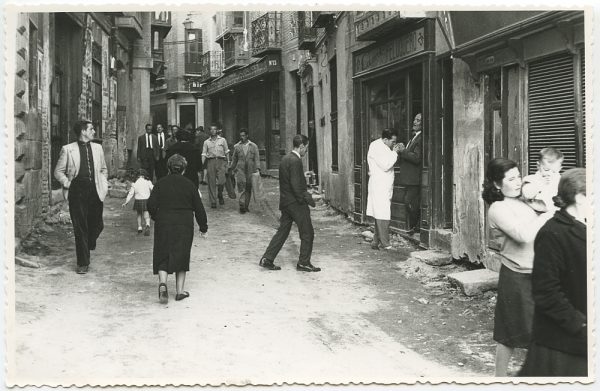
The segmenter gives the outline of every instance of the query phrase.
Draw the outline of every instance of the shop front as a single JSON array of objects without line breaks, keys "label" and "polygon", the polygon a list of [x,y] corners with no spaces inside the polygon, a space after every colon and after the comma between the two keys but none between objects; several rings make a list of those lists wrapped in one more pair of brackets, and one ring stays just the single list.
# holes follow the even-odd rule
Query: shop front
[{"label": "shop front", "polygon": [[261,170],[265,172],[278,167],[280,159],[281,132],[280,109],[280,85],[282,73],[281,56],[277,54],[268,54],[255,62],[226,74],[204,85],[200,93],[205,102],[206,124],[218,123],[222,125],[224,136],[231,146],[238,141],[239,131],[242,127],[248,129],[250,139],[258,145],[261,158]]},{"label": "shop front", "polygon": [[[391,37],[353,53],[353,70],[355,105],[355,132],[354,136],[355,156],[354,177],[355,201],[354,220],[361,222],[370,222],[370,217],[365,216],[368,193],[368,176],[367,153],[370,142],[382,136],[381,132],[386,128],[392,128],[398,136],[398,141],[406,144],[412,139],[412,124],[416,114],[421,114],[423,119],[423,145],[421,171],[421,204],[420,241],[426,247],[431,226],[430,158],[428,152],[431,148],[434,119],[432,115],[434,108],[433,101],[435,84],[432,75],[435,68],[434,33],[435,26],[431,19],[422,19],[414,22],[408,22],[405,28],[397,32]],[[391,227],[401,231],[408,230],[406,211],[404,200],[406,188],[399,182],[399,171],[397,162],[391,209]]]}]

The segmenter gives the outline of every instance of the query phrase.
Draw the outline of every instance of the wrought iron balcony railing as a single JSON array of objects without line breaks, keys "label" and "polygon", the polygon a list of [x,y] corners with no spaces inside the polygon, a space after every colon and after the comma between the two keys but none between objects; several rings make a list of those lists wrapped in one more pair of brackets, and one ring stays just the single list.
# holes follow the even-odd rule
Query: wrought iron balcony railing
[{"label": "wrought iron balcony railing", "polygon": [[405,25],[416,18],[423,18],[426,16],[424,11],[407,12],[395,11],[367,11],[363,12],[357,12],[354,24],[356,36],[356,40],[375,40],[380,37],[385,36],[397,28]]},{"label": "wrought iron balcony railing", "polygon": [[201,69],[202,53],[198,52],[191,52],[189,51],[184,53],[184,59],[185,57],[184,66],[184,70],[185,74],[201,74]]},{"label": "wrought iron balcony railing", "polygon": [[297,17],[298,25],[298,48],[301,50],[314,50],[317,37],[317,29],[312,27],[313,25],[312,16],[312,12],[302,11],[298,11]]},{"label": "wrought iron balcony railing", "polygon": [[313,24],[312,27],[317,27],[321,28],[322,27],[326,27],[327,25],[335,20],[335,16],[336,12],[330,11],[312,11],[312,20]]},{"label": "wrought iron balcony railing", "polygon": [[243,35],[239,34],[235,34],[224,40],[223,52],[224,64],[224,72],[246,65],[249,61],[250,55],[249,51],[243,49],[246,49]]},{"label": "wrought iron balcony railing", "polygon": [[277,11],[272,11],[264,14],[252,22],[251,32],[252,36],[252,56],[261,56],[268,52],[281,51],[281,37],[282,13]]},{"label": "wrought iron balcony railing", "polygon": [[221,76],[223,68],[223,53],[220,51],[209,51],[202,54],[201,67],[201,72],[200,81],[205,82],[209,81]]},{"label": "wrought iron balcony railing", "polygon": [[157,61],[164,62],[164,50],[162,49],[152,49],[152,57],[154,61]]}]

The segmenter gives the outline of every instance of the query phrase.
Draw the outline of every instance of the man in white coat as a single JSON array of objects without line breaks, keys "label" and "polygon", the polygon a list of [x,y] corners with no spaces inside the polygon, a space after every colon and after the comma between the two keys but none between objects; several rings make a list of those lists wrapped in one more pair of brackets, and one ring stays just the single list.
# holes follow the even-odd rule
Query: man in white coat
[{"label": "man in white coat", "polygon": [[367,157],[369,172],[369,176],[367,206],[367,210],[366,214],[375,218],[375,232],[371,248],[379,250],[379,243],[386,250],[391,249],[389,238],[389,225],[391,217],[391,200],[393,192],[394,176],[394,165],[398,158],[398,150],[401,146],[396,143],[397,136],[391,130],[386,128],[382,132],[381,138],[372,142],[369,147]]}]

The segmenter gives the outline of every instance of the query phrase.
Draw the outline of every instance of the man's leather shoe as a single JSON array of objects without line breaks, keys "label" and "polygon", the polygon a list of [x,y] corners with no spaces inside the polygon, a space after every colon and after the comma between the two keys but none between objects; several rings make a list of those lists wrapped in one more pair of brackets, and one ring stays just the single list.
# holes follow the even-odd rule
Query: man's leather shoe
[{"label": "man's leather shoe", "polygon": [[297,263],[297,269],[298,271],[311,272],[317,272],[321,271],[321,268],[317,267],[316,267],[310,263],[306,264]]},{"label": "man's leather shoe", "polygon": [[246,213],[246,209],[242,206],[240,206],[239,211],[241,214],[242,214]]},{"label": "man's leather shoe", "polygon": [[88,272],[89,268],[88,266],[78,266],[77,269],[77,274],[86,274]]},{"label": "man's leather shoe", "polygon": [[224,205],[224,199],[225,198],[221,197],[217,200],[219,200],[219,204],[222,205]]},{"label": "man's leather shoe", "polygon": [[281,267],[274,265],[273,261],[271,261],[265,258],[262,258],[259,263],[260,266],[269,270],[281,270]]}]

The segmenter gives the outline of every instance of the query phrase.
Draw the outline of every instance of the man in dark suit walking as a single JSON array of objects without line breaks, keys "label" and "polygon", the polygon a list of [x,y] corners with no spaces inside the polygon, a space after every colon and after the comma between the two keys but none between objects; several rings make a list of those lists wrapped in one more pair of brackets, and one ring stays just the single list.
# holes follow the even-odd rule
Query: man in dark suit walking
[{"label": "man in dark suit walking", "polygon": [[152,134],[152,124],[146,124],[145,129],[146,133],[138,137],[137,154],[137,159],[143,169],[148,171],[150,179],[153,180],[155,167],[160,155],[160,151],[156,135]]},{"label": "man in dark suit walking", "polygon": [[321,269],[312,265],[310,261],[311,257],[314,235],[309,206],[315,207],[314,201],[308,192],[301,157],[305,155],[308,148],[308,138],[303,135],[296,135],[293,139],[293,150],[281,159],[279,170],[280,200],[279,207],[281,211],[280,226],[272,239],[259,263],[263,267],[270,270],[280,270],[281,268],[273,263],[275,259],[289,235],[293,221],[297,225],[301,242],[299,260],[296,267],[298,271],[311,272],[317,272]]},{"label": "man in dark suit walking", "polygon": [[405,192],[404,201],[406,213],[408,234],[418,233],[420,228],[420,202],[421,180],[423,144],[422,141],[422,116],[419,112],[415,117],[413,123],[413,134],[411,139],[406,146],[401,145],[399,148],[399,184],[405,187]]},{"label": "man in dark suit walking", "polygon": [[167,161],[166,154],[167,156],[166,148],[167,136],[165,132],[162,124],[157,124],[156,128],[156,132],[157,142],[159,150],[159,157],[156,163],[156,178],[157,180],[167,175]]}]

